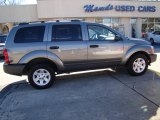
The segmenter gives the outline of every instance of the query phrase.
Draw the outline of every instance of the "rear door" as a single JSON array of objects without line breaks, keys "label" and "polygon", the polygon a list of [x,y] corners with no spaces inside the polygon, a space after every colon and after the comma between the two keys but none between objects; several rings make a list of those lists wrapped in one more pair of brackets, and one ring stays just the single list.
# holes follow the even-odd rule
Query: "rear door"
[{"label": "rear door", "polygon": [[[36,52],[39,53],[43,53],[43,56],[46,57],[46,49],[47,43],[46,38],[45,36],[47,31],[46,26],[45,24],[33,24],[28,25],[29,24],[25,25],[20,25],[16,27],[11,30],[6,42],[5,46],[7,49],[10,59],[11,63],[14,64],[20,62],[23,58],[24,57],[28,55]],[[41,54],[37,54],[34,56],[32,56],[32,59],[40,57],[42,57]]]},{"label": "rear door", "polygon": [[87,44],[85,40],[84,41],[83,24],[79,23],[80,24],[76,23],[71,24],[67,23],[58,23],[56,24],[51,24],[49,30],[49,37],[47,48],[47,50],[59,57],[62,61],[65,67],[65,70],[70,70],[68,71],[76,70],[80,70],[86,68],[87,58]]}]

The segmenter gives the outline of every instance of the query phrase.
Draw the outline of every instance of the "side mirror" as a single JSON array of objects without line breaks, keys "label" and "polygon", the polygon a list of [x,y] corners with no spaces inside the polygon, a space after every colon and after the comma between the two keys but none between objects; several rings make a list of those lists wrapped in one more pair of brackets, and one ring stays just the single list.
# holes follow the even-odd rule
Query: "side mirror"
[{"label": "side mirror", "polygon": [[122,39],[119,35],[115,35],[115,41],[121,41]]}]

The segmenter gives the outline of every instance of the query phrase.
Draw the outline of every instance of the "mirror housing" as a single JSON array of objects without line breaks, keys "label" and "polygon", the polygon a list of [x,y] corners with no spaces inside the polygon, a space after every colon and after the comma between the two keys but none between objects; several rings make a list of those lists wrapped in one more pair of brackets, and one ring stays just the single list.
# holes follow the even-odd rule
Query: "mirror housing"
[{"label": "mirror housing", "polygon": [[115,41],[121,41],[122,39],[119,35],[115,35]]}]

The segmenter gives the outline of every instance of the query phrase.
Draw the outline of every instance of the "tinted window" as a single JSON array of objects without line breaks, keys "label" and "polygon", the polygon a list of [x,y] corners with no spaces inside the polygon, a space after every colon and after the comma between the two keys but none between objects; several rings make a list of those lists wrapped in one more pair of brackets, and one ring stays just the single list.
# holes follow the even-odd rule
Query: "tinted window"
[{"label": "tinted window", "polygon": [[154,32],[153,33],[153,34],[157,34],[157,31],[156,31]]},{"label": "tinted window", "polygon": [[160,31],[156,31],[152,34],[159,35],[160,35]]},{"label": "tinted window", "polygon": [[52,28],[52,41],[56,40],[57,41],[77,41],[82,40],[81,26],[79,25],[54,25]]},{"label": "tinted window", "polygon": [[32,26],[34,27],[30,27],[20,28],[17,32],[15,36],[14,42],[17,43],[26,43],[39,42],[43,42],[43,40],[45,28],[44,26]]},{"label": "tinted window", "polygon": [[115,40],[115,33],[114,33],[108,29],[104,27],[98,26],[88,26],[89,40]]},{"label": "tinted window", "polygon": [[0,43],[5,43],[6,39],[6,36],[0,36]]}]

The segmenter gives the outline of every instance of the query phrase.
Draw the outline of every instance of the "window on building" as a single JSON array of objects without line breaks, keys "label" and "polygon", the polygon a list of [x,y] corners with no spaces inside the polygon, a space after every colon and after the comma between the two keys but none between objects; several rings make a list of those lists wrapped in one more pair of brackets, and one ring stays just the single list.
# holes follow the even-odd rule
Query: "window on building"
[{"label": "window on building", "polygon": [[54,25],[52,28],[52,41],[78,41],[82,40],[81,26],[79,25]]},{"label": "window on building", "polygon": [[148,28],[148,32],[150,32],[154,31],[154,22],[150,22],[146,25],[149,25],[147,26]]},{"label": "window on building", "polygon": [[14,42],[17,43],[28,43],[39,42],[43,42],[44,33],[45,29],[45,26],[34,26],[30,27],[20,28],[17,32],[15,36]]},{"label": "window on building", "polygon": [[95,21],[97,23],[103,23],[103,18],[96,18]]},{"label": "window on building", "polygon": [[148,18],[148,20],[146,21],[153,23],[155,19],[153,18]]},{"label": "window on building", "polygon": [[142,32],[145,33],[147,32],[147,23],[142,23]]},{"label": "window on building", "polygon": [[115,40],[115,33],[114,33],[106,28],[99,26],[88,26],[89,40]]},{"label": "window on building", "polygon": [[136,24],[137,22],[137,18],[131,18],[130,21],[131,24]]},{"label": "window on building", "polygon": [[119,30],[120,22],[120,18],[97,18],[96,17],[95,22],[100,23],[101,23],[112,28],[116,30]]},{"label": "window on building", "polygon": [[160,18],[155,18],[155,31],[160,31]]},{"label": "window on building", "polygon": [[158,23],[160,23],[160,18],[155,18],[155,22]]},{"label": "window on building", "polygon": [[142,33],[151,32],[156,31],[160,31],[160,18],[143,18],[142,21]]},{"label": "window on building", "polygon": [[105,24],[107,26],[112,27],[112,22],[111,18],[104,18],[103,20],[103,24]]},{"label": "window on building", "polygon": [[142,23],[147,23],[148,21],[148,19],[146,18],[142,18]]},{"label": "window on building", "polygon": [[155,31],[160,31],[160,21],[159,23],[155,23]]}]

